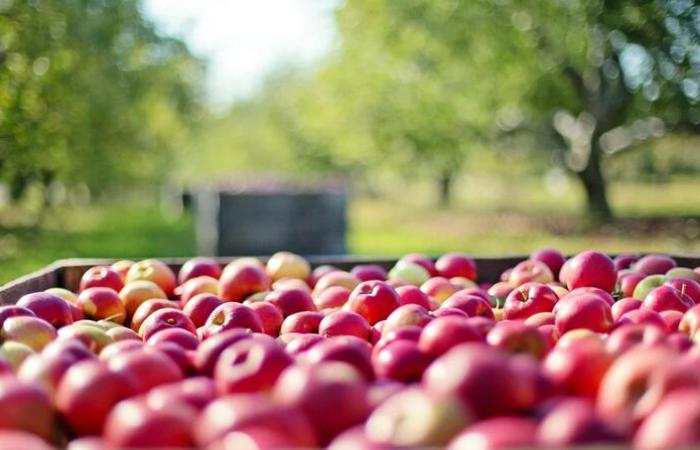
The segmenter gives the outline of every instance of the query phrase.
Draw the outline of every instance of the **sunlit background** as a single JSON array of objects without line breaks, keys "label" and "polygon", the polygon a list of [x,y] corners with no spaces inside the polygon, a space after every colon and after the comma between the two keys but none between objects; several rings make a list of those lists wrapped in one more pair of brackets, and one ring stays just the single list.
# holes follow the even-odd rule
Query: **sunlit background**
[{"label": "sunlit background", "polygon": [[[187,256],[215,250],[205,232],[217,224],[203,220],[201,192],[343,192],[347,197],[347,253],[388,256],[417,251],[433,254],[455,249],[483,255],[519,254],[547,244],[571,252],[586,248],[620,251],[700,252],[700,8],[691,0],[632,1],[390,0],[144,0],[98,1],[66,0],[0,0],[0,281],[6,281],[63,257]],[[232,213],[231,220],[256,215],[256,208]],[[293,212],[271,220],[293,226]]]}]

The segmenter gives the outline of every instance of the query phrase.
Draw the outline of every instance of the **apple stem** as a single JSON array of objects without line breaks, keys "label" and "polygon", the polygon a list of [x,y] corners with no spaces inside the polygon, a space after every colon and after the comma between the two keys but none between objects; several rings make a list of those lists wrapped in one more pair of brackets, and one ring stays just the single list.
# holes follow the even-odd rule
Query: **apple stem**
[{"label": "apple stem", "polygon": [[683,296],[685,295],[686,287],[686,283],[682,283],[684,284],[681,284],[681,295]]}]

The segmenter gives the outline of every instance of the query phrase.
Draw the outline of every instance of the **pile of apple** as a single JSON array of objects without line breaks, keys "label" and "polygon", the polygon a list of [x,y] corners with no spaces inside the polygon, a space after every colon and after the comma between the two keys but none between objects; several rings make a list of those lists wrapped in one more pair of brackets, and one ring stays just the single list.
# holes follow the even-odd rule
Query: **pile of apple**
[{"label": "pile of apple", "polygon": [[678,267],[671,257],[660,255],[610,257],[592,250],[567,259],[555,249],[542,249],[502,274],[500,282],[477,284],[477,266],[471,257],[453,252],[434,260],[415,254],[402,257],[390,271],[373,264],[357,265],[348,272],[328,265],[312,268],[303,257],[283,251],[265,261],[242,257],[222,268],[210,258],[191,258],[177,274],[157,259],[93,267],[84,274],[77,293],[59,287],[25,295],[15,305],[0,307],[0,449],[27,450],[61,447],[76,450],[140,448],[197,448],[216,450],[316,448],[372,450],[433,447],[461,450],[602,445],[655,449],[700,445],[700,345],[700,269]]}]

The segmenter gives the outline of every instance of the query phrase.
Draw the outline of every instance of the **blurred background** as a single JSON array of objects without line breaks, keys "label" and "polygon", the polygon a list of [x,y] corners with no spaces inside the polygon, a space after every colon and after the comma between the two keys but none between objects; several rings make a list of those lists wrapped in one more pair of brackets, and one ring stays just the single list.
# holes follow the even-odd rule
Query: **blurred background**
[{"label": "blurred background", "polygon": [[[211,193],[280,194],[311,192],[341,193],[338,249],[365,255],[394,255],[417,251],[434,254],[457,249],[480,255],[517,254],[546,245],[568,250],[700,252],[700,7],[692,0],[469,0],[0,0],[0,281],[6,281],[62,257],[186,256],[218,250],[211,241],[227,231],[247,240],[251,237],[229,226],[249,217],[265,218],[255,204],[227,212],[226,221],[203,217],[225,204]],[[311,211],[336,208],[321,201]],[[282,216],[291,226],[295,216],[288,211]]]}]

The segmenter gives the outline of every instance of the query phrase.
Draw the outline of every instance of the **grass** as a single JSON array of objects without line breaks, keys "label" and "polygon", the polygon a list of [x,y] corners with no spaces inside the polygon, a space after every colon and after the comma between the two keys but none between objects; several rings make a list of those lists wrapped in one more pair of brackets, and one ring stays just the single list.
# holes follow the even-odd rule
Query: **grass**
[{"label": "grass", "polygon": [[[461,250],[480,255],[496,255],[526,253],[540,246],[554,246],[568,252],[575,252],[585,248],[596,248],[610,252],[633,251],[655,251],[689,253],[700,253],[700,224],[693,217],[700,217],[700,202],[696,201],[700,181],[682,179],[661,185],[622,183],[611,186],[611,199],[619,216],[626,217],[621,222],[601,228],[589,229],[580,217],[582,197],[575,185],[560,185],[547,191],[537,179],[519,180],[515,183],[484,177],[466,177],[457,184],[454,205],[448,210],[435,209],[431,186],[418,184],[404,185],[379,199],[355,198],[350,207],[348,244],[350,253],[369,255],[396,255],[415,251],[436,254],[452,250]],[[62,258],[75,257],[92,257],[137,258],[147,256],[190,256],[196,253],[193,222],[191,216],[166,217],[157,206],[135,202],[111,207],[97,206],[87,209],[63,209],[47,215],[41,227],[32,227],[15,218],[21,217],[13,210],[0,211],[0,282],[5,282]]]}]

